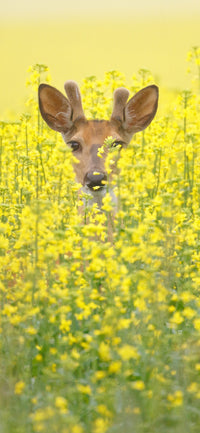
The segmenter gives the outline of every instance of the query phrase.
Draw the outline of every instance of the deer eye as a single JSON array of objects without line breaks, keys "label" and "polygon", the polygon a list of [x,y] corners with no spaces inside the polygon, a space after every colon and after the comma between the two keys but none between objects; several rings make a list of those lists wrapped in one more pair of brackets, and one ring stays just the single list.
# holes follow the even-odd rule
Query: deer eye
[{"label": "deer eye", "polygon": [[118,146],[123,147],[124,143],[123,141],[119,140],[115,140],[113,144],[113,147],[117,147]]},{"label": "deer eye", "polygon": [[80,143],[79,143],[75,141],[72,141],[68,143],[70,146],[72,150],[72,152],[74,152],[81,149],[81,147]]}]

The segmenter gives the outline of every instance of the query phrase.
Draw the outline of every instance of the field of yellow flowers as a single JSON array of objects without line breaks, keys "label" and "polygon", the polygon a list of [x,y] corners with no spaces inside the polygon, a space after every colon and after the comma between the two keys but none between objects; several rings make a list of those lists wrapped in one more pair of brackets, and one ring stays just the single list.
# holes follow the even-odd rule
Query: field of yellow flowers
[{"label": "field of yellow flowers", "polygon": [[[38,64],[30,69],[30,94],[25,113],[12,122],[0,122],[0,302],[1,306],[0,329],[0,432],[5,433],[151,433],[199,433],[200,423],[200,96],[198,86],[200,82],[200,49],[194,47],[187,57],[193,71],[194,66],[198,72],[196,90],[184,90],[162,117],[158,115],[147,130],[136,135],[127,149],[122,149],[119,161],[120,174],[113,180],[118,201],[118,210],[114,220],[110,217],[113,205],[109,192],[105,197],[102,212],[95,205],[87,207],[87,196],[84,215],[78,212],[83,200],[78,191],[71,164],[73,156],[58,134],[47,128],[39,114],[36,92],[39,82],[49,80],[47,67]],[[103,83],[93,76],[84,80],[82,88],[83,104],[88,117],[108,118],[112,108],[112,94],[114,89],[126,84],[122,73],[113,71],[106,74]],[[132,81],[131,94],[154,81],[148,71],[142,69]],[[111,151],[107,164],[113,164]]]}]

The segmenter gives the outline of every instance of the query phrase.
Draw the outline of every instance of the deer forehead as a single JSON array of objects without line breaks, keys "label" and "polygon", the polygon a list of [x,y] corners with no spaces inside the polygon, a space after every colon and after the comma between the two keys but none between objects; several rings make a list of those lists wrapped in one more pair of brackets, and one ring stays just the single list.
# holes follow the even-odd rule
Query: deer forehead
[{"label": "deer forehead", "polygon": [[112,136],[114,140],[119,140],[122,138],[121,137],[117,129],[118,128],[114,126],[112,122],[104,120],[88,120],[88,121],[79,125],[75,133],[71,138],[71,140],[75,140],[80,141],[82,145],[91,146],[95,144],[102,145],[107,137]]}]

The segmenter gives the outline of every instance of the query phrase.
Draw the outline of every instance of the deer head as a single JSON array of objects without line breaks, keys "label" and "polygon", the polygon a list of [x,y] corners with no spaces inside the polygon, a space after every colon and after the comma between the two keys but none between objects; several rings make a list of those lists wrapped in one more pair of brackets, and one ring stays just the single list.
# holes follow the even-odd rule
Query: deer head
[{"label": "deer head", "polygon": [[42,117],[50,128],[61,133],[65,142],[72,150],[78,161],[74,163],[74,168],[76,175],[77,181],[81,183],[85,189],[94,196],[97,192],[92,188],[97,187],[103,191],[105,188],[105,183],[107,176],[105,170],[105,163],[106,153],[101,159],[98,155],[98,150],[104,143],[107,136],[113,136],[114,144],[121,144],[122,147],[126,147],[135,133],[145,129],[151,122],[156,114],[158,102],[158,86],[152,85],[144,88],[137,93],[128,101],[129,91],[124,88],[119,88],[114,91],[114,98],[113,111],[110,120],[87,120],[83,111],[80,92],[77,84],[73,81],[67,81],[64,86],[68,98],[55,88],[46,84],[39,85],[39,106]]}]

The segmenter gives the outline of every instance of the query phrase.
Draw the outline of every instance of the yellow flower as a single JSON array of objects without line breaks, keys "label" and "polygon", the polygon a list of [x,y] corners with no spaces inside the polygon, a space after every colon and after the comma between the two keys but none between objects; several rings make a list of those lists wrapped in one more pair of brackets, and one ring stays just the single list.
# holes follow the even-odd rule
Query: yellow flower
[{"label": "yellow flower", "polygon": [[8,239],[4,237],[4,236],[0,234],[0,250],[2,249],[3,251],[3,249],[7,250],[9,245]]},{"label": "yellow flower", "polygon": [[[77,172],[82,170],[82,165],[63,141],[59,133],[50,130],[39,115],[36,94],[39,82],[49,82],[48,69],[45,65],[34,65],[29,72],[28,83],[32,88],[28,101],[28,113],[12,117],[10,122],[0,121],[0,303],[2,310],[0,317],[0,331],[4,337],[0,348],[3,355],[3,366],[7,365],[8,381],[13,380],[12,373],[24,370],[26,375],[30,347],[33,358],[33,375],[43,376],[44,380],[28,390],[33,411],[31,418],[33,432],[45,432],[52,429],[61,433],[84,433],[90,430],[94,433],[110,432],[115,428],[116,408],[112,403],[116,390],[116,381],[125,395],[129,388],[136,394],[141,394],[154,405],[158,395],[167,396],[168,418],[171,423],[178,407],[197,413],[200,399],[199,378],[200,364],[198,358],[200,321],[199,317],[200,257],[199,245],[200,221],[199,205],[200,165],[200,137],[199,120],[200,98],[195,89],[197,82],[192,84],[192,91],[185,91],[172,101],[170,112],[163,105],[158,116],[146,130],[138,133],[128,145],[113,147],[113,138],[109,136],[98,152],[99,160],[107,173],[106,191],[101,211],[96,203],[91,205],[91,195],[80,192],[83,186],[75,181],[74,164]],[[119,71],[110,71],[102,81],[92,75],[83,81],[83,103],[86,115],[92,118],[110,119],[115,88],[125,86],[125,78]],[[22,410],[27,389],[26,382],[15,380],[15,401],[8,401],[14,412]],[[129,85],[132,93],[153,82],[151,74],[142,68]],[[124,413],[148,418],[148,405],[141,405],[136,401],[134,405],[128,404]],[[172,387],[172,391],[167,391],[186,370],[187,376],[186,396],[191,402],[184,401],[184,393]],[[141,357],[151,379],[151,389],[146,389],[146,381],[134,380],[140,366]],[[200,68],[200,49],[194,46],[189,53],[190,71]],[[182,343],[179,348],[182,366],[179,373],[176,367],[176,347],[180,331]],[[170,338],[168,353],[170,361],[168,366],[162,350]],[[52,406],[45,406],[43,397],[45,393]],[[157,366],[148,361],[157,355]],[[163,100],[171,98],[162,88]],[[93,195],[103,196],[103,189]],[[90,419],[81,414],[92,413]],[[73,398],[77,393],[78,405]],[[105,124],[99,121],[99,129]],[[98,174],[98,166],[93,173]],[[189,350],[191,340],[193,347]]]},{"label": "yellow flower", "polygon": [[168,394],[167,398],[168,400],[171,404],[171,406],[175,407],[182,406],[183,402],[183,395],[182,391],[175,391],[174,394]]},{"label": "yellow flower", "polygon": [[132,346],[129,345],[125,345],[118,349],[118,352],[121,358],[126,361],[132,359],[138,359],[139,357],[139,355],[137,349]]},{"label": "yellow flower", "polygon": [[71,354],[74,359],[78,360],[80,358],[80,354],[75,348],[73,349],[72,350]]},{"label": "yellow flower", "polygon": [[51,368],[52,372],[56,372],[57,367],[56,364],[57,363],[52,363]]},{"label": "yellow flower", "polygon": [[3,309],[2,312],[3,315],[7,315],[9,317],[14,313],[17,311],[17,307],[9,304],[5,304]]},{"label": "yellow flower", "polygon": [[114,373],[118,373],[121,369],[122,364],[121,361],[112,361],[109,366],[109,373],[113,374]]},{"label": "yellow flower", "polygon": [[30,326],[26,329],[26,333],[32,335],[33,335],[37,334],[37,330],[32,326]]},{"label": "yellow flower", "polygon": [[51,419],[54,415],[55,412],[53,408],[49,406],[45,407],[41,409],[38,409],[32,414],[31,415],[32,420],[36,423],[37,423],[37,428],[39,424],[40,426],[41,421],[43,421]]},{"label": "yellow flower", "polygon": [[147,310],[147,306],[145,300],[141,298],[138,297],[134,302],[135,307],[138,308],[139,311],[145,311]]},{"label": "yellow flower", "polygon": [[50,347],[50,352],[53,356],[54,355],[57,353],[57,348],[53,347],[51,349]]},{"label": "yellow flower", "polygon": [[97,381],[104,379],[106,376],[106,372],[104,371],[97,370],[94,374],[94,378],[93,380],[94,382]]},{"label": "yellow flower", "polygon": [[39,362],[40,362],[44,359],[43,358],[42,354],[38,353],[35,357],[35,360]]},{"label": "yellow flower", "polygon": [[94,433],[105,433],[107,431],[108,425],[108,421],[103,418],[97,418],[94,423],[93,430]]},{"label": "yellow flower", "polygon": [[59,409],[61,414],[62,412],[63,414],[68,412],[68,403],[66,399],[67,398],[65,398],[61,396],[57,396],[55,400],[55,407]]},{"label": "yellow flower", "polygon": [[141,391],[145,389],[145,385],[143,381],[139,380],[132,382],[131,387],[134,389]]},{"label": "yellow flower", "polygon": [[177,325],[181,324],[184,320],[179,311],[176,311],[170,320],[171,322],[172,323]]},{"label": "yellow flower", "polygon": [[39,400],[35,397],[31,399],[32,404],[36,405],[38,401]]},{"label": "yellow flower", "polygon": [[102,209],[107,212],[111,212],[113,208],[114,204],[113,204],[111,195],[109,193],[105,193],[107,194],[103,197],[102,203],[103,201]]},{"label": "yellow flower", "polygon": [[77,388],[82,394],[91,395],[92,391],[90,386],[88,385],[77,384]]},{"label": "yellow flower", "polygon": [[120,318],[117,325],[118,329],[128,329],[130,324],[131,324],[131,319],[121,318]]},{"label": "yellow flower", "polygon": [[80,425],[76,424],[78,425],[73,426],[71,430],[72,432],[73,433],[83,433],[84,430],[83,429]]},{"label": "yellow flower", "polygon": [[134,409],[133,407],[133,413],[136,414],[140,414],[141,413],[141,409],[139,407],[135,407]]},{"label": "yellow flower", "polygon": [[66,320],[65,318],[61,318],[61,322],[59,328],[63,333],[65,333],[69,331],[71,326],[71,320]]},{"label": "yellow flower", "polygon": [[107,344],[103,342],[101,342],[98,350],[100,358],[104,361],[106,361],[104,362],[110,361],[111,357],[110,349],[108,345],[109,344]]},{"label": "yellow flower", "polygon": [[14,390],[15,394],[19,395],[22,394],[23,391],[25,387],[25,383],[22,381],[20,381],[16,383],[15,386]]},{"label": "yellow flower", "polygon": [[200,318],[198,318],[193,321],[194,325],[194,327],[196,330],[200,330]]},{"label": "yellow flower", "polygon": [[187,391],[191,393],[197,393],[198,390],[199,392],[199,386],[196,382],[192,382],[187,388]]},{"label": "yellow flower", "polygon": [[183,314],[186,318],[191,319],[196,315],[196,311],[190,307],[185,307],[183,311]]},{"label": "yellow flower", "polygon": [[108,418],[112,417],[112,414],[110,410],[108,410],[108,408],[103,404],[97,406],[97,410],[99,413],[100,414]]}]

